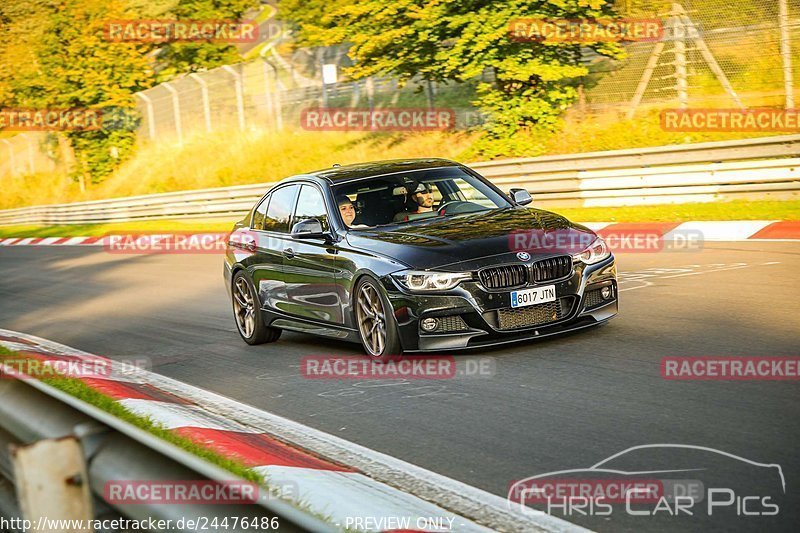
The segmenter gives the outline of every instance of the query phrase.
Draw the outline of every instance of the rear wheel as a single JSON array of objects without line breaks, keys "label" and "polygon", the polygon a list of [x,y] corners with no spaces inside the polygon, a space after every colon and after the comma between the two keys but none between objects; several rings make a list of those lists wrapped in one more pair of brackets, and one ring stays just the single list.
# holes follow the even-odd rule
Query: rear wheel
[{"label": "rear wheel", "polygon": [[235,274],[232,281],[232,298],[235,321],[240,335],[247,344],[254,345],[277,341],[281,334],[281,329],[265,326],[260,306],[254,287],[244,273],[240,271]]},{"label": "rear wheel", "polygon": [[355,315],[362,344],[367,354],[376,361],[386,362],[400,355],[402,350],[397,329],[397,324],[390,304],[375,281],[368,277],[363,277],[357,284],[355,294]]}]

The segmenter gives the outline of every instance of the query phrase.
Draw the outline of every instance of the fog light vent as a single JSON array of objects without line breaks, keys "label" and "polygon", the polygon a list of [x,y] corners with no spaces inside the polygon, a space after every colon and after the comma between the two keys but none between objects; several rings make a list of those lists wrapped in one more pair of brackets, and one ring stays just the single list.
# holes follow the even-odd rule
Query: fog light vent
[{"label": "fog light vent", "polygon": [[432,317],[426,318],[421,320],[420,325],[421,329],[428,333],[448,333],[452,332],[465,331],[469,329],[463,319],[458,315],[452,315],[433,318]]},{"label": "fog light vent", "polygon": [[585,292],[584,299],[584,309],[589,309],[603,305],[613,300],[614,296],[613,286],[608,286],[597,289],[590,290]]},{"label": "fog light vent", "polygon": [[428,332],[432,332],[437,329],[439,325],[439,321],[435,318],[425,318],[420,322],[420,326],[424,331]]}]

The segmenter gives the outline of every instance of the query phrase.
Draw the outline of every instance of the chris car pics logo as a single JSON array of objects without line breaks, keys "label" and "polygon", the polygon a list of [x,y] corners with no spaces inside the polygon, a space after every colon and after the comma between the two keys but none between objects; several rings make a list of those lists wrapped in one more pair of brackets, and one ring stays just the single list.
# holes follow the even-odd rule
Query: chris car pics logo
[{"label": "chris car pics logo", "polygon": [[689,520],[693,517],[748,516],[774,516],[779,514],[786,492],[786,482],[780,464],[760,462],[710,447],[680,444],[648,444],[628,448],[586,468],[571,468],[534,475],[511,482],[508,493],[508,507],[515,506],[524,513],[534,514],[544,512],[554,515],[607,517],[618,514],[636,517],[665,516]]}]

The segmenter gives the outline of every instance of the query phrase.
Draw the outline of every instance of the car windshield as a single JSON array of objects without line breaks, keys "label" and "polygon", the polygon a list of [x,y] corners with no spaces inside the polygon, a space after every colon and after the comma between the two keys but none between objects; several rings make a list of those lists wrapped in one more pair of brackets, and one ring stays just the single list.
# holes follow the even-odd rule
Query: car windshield
[{"label": "car windshield", "polygon": [[459,167],[454,166],[405,172],[362,179],[333,187],[343,222],[349,227],[356,230],[391,224],[407,224],[418,220],[491,210],[512,206],[505,198],[482,180]]}]

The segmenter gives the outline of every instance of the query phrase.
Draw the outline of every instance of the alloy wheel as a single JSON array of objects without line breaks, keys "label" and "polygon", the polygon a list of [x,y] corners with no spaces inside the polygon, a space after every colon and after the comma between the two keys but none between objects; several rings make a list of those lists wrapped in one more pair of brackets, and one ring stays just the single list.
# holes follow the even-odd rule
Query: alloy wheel
[{"label": "alloy wheel", "polygon": [[249,287],[245,279],[241,277],[235,281],[233,290],[234,310],[237,326],[244,337],[249,338],[252,336],[255,328],[255,303]]},{"label": "alloy wheel", "polygon": [[361,288],[358,295],[356,312],[359,329],[363,343],[368,352],[373,356],[380,356],[384,350],[386,343],[386,319],[382,302],[376,289],[370,283],[364,283]]}]

